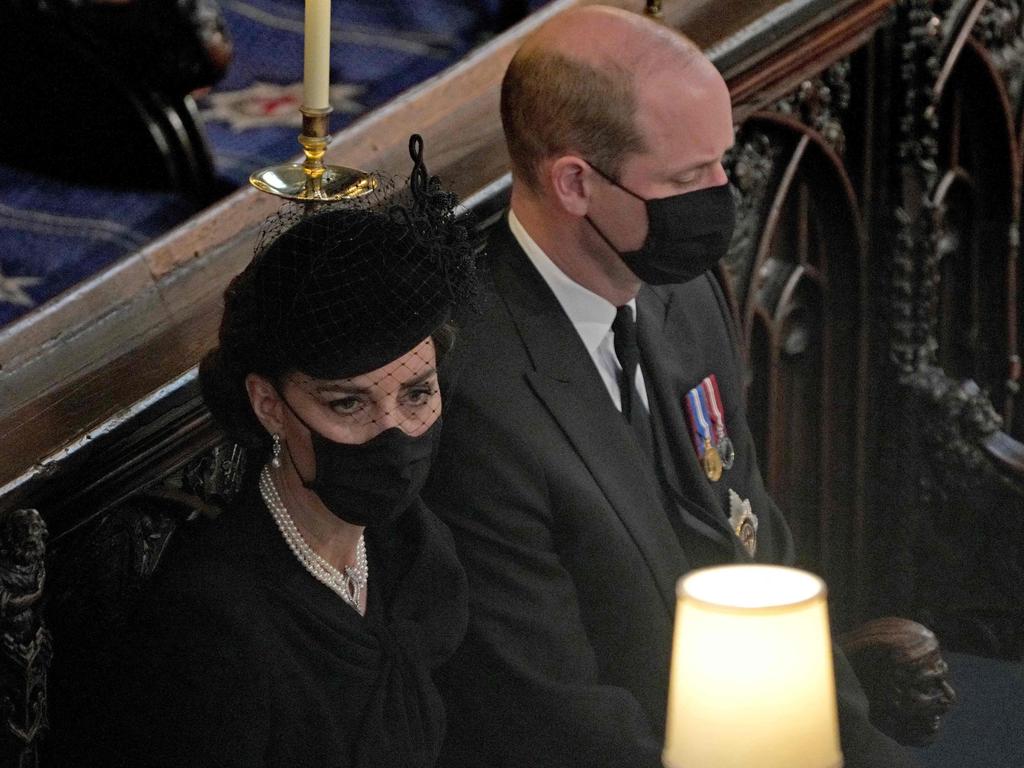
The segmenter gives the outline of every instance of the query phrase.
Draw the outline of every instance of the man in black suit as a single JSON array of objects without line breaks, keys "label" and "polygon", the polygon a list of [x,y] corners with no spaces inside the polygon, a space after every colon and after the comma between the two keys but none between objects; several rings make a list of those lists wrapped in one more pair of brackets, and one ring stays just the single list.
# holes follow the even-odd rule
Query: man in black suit
[{"label": "man in black suit", "polygon": [[[555,18],[524,43],[510,66],[502,87],[502,116],[514,171],[511,209],[490,238],[483,313],[466,319],[450,368],[442,440],[427,501],[452,527],[471,589],[471,624],[467,640],[440,680],[448,701],[449,735],[440,766],[621,767],[660,766],[677,577],[694,567],[735,562],[791,563],[794,550],[787,526],[764,488],[744,411],[742,369],[725,299],[709,270],[728,248],[733,218],[732,201],[721,159],[733,140],[730,96],[721,75],[689,40],[642,17],[607,8],[587,7]],[[840,659],[842,734],[848,765],[896,767],[905,763],[901,750],[866,723],[866,702]],[[758,664],[758,648],[752,642],[747,659],[721,659],[722,664]]]}]

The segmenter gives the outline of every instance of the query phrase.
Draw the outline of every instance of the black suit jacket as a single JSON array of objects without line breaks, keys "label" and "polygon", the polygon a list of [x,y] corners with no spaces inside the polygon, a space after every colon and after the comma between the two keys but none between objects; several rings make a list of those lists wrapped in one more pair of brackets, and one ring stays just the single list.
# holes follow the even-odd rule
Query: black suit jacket
[{"label": "black suit jacket", "polygon": [[[449,731],[440,766],[462,766],[660,766],[677,579],[692,567],[749,560],[727,523],[729,487],[750,502],[759,519],[757,561],[790,563],[794,552],[788,528],[763,486],[743,408],[741,368],[724,298],[710,274],[680,286],[643,289],[638,297],[638,332],[661,465],[649,460],[612,400],[576,330],[503,221],[493,232],[486,261],[483,312],[464,319],[446,378],[445,425],[426,500],[451,527],[470,582],[470,631],[455,658],[442,672],[440,683],[449,709]],[[690,440],[683,401],[687,392],[712,372],[717,377],[736,454],[735,465],[715,484],[705,479]],[[863,721],[865,704],[860,698],[856,715]],[[898,760],[863,765],[899,766]]]}]

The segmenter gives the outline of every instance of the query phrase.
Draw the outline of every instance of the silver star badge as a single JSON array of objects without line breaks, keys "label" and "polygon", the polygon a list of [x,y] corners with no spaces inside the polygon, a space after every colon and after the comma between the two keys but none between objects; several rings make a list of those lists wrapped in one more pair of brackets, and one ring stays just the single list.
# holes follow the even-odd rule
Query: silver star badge
[{"label": "silver star badge", "polygon": [[734,490],[729,489],[730,511],[729,524],[749,555],[753,558],[756,552],[757,542],[758,517],[752,512],[750,501],[742,499]]}]

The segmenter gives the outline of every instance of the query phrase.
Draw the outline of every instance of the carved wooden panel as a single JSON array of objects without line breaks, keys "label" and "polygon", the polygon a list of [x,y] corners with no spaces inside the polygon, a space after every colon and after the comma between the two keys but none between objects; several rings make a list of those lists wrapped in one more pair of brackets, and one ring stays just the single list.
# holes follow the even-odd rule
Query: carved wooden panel
[{"label": "carved wooden panel", "polygon": [[987,391],[1008,424],[1013,424],[1016,385],[1013,361],[1018,358],[1018,313],[1015,279],[1017,267],[1021,167],[1014,120],[1008,95],[992,60],[980,45],[969,39],[944,86],[938,111],[939,137],[937,180],[933,194],[939,287],[935,311],[938,363],[955,380],[971,378]]},{"label": "carved wooden panel", "polygon": [[846,139],[839,115],[849,100],[846,63],[828,72],[829,85],[822,79],[806,81],[792,98],[778,106],[780,114],[761,113],[745,122],[728,163],[740,197],[737,235],[723,266],[744,338],[749,368],[748,414],[770,490],[787,515],[797,543],[799,565],[825,573],[835,597],[848,602],[855,598],[862,545],[860,533],[863,508],[867,337],[864,331],[866,250],[858,203],[840,154]]},{"label": "carved wooden panel", "polygon": [[[1017,11],[1017,3],[903,1],[892,47],[899,52],[899,65],[892,78],[895,90],[888,198],[891,209],[876,252],[887,257],[887,357],[878,371],[895,385],[894,397],[882,408],[887,430],[880,435],[877,507],[869,533],[875,538],[872,567],[877,576],[872,608],[911,616],[932,627],[947,647],[1020,659],[1024,649],[1024,464],[1021,447],[1004,429],[1014,429],[1019,328],[1019,224],[1020,168],[1015,109],[994,57],[970,37],[992,12]],[[1013,23],[1009,49],[1018,48],[1019,24]]]},{"label": "carved wooden panel", "polygon": [[43,623],[40,610],[46,578],[44,555],[47,532],[41,516],[34,508],[0,512],[0,759],[4,764],[24,768],[35,768],[38,764],[40,743],[49,729],[47,693],[47,678],[52,652],[51,635]]}]

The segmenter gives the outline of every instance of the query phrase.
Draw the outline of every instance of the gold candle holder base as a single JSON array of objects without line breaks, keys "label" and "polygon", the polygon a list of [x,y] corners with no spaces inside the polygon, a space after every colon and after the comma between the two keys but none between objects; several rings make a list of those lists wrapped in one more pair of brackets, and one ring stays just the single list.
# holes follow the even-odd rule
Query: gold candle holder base
[{"label": "gold candle holder base", "polygon": [[303,129],[298,139],[305,155],[305,161],[300,164],[285,164],[264,168],[250,175],[250,183],[259,190],[286,199],[303,202],[329,202],[358,198],[376,189],[379,183],[375,177],[362,171],[346,167],[323,164],[323,159],[328,142],[328,119],[332,108],[318,109],[300,107],[303,118]]}]

